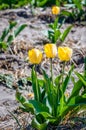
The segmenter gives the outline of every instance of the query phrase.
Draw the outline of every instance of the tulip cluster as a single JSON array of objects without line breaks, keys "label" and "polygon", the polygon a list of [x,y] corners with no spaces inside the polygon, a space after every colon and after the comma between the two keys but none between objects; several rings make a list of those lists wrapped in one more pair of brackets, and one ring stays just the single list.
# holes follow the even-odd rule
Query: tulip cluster
[{"label": "tulip cluster", "polygon": [[[32,83],[32,87],[33,93],[28,94],[28,98],[30,98],[30,100],[29,100],[24,97],[23,97],[21,93],[17,91],[16,94],[16,98],[21,104],[21,108],[23,108],[24,112],[31,112],[34,116],[34,118],[32,120],[32,125],[35,129],[40,130],[47,130],[47,129],[49,125],[54,126],[58,125],[62,123],[63,120],[64,122],[68,114],[71,120],[71,116],[75,113],[77,114],[78,113],[85,110],[86,102],[86,89],[84,89],[86,86],[86,58],[85,61],[85,71],[82,75],[76,72],[76,76],[79,78],[76,82],[74,79],[73,84],[73,88],[70,94],[68,92],[67,94],[67,89],[70,79],[71,81],[71,77],[74,67],[74,65],[71,66],[69,72],[68,70],[67,74],[64,73],[65,69],[65,62],[70,61],[73,53],[73,51],[72,49],[68,47],[60,46],[57,48],[56,44],[51,44],[53,43],[57,43],[58,38],[60,38],[61,41],[64,41],[72,26],[68,27],[64,32],[62,35],[61,31],[58,28],[58,18],[57,18],[51,27],[51,35],[49,35],[49,36],[51,40],[52,38],[51,43],[47,43],[44,47],[44,52],[46,56],[46,57],[50,59],[50,69],[51,75],[48,76],[45,70],[42,70],[42,74],[43,74],[41,79],[38,77],[36,69],[35,70],[36,65],[41,63],[43,57],[43,53],[38,49],[34,48],[28,52],[29,61],[34,65],[32,68],[31,75],[32,76],[27,79]],[[57,56],[61,62],[62,60],[63,65],[62,66],[61,73],[55,77],[53,79],[53,66],[52,62],[53,58],[56,58]],[[52,9],[52,14],[54,15],[58,15],[60,12],[60,8],[56,6],[53,6]],[[72,79],[76,78],[75,77],[72,76]],[[56,35],[59,34],[58,36]]]},{"label": "tulip cluster", "polygon": [[[71,59],[72,55],[73,52],[71,48],[67,47],[58,47],[58,48],[57,50],[57,46],[54,44],[49,43],[44,46],[44,51],[46,55],[47,58],[55,58],[57,55],[58,53],[58,58],[62,61],[69,61]],[[39,64],[42,60],[42,56],[43,58],[42,53],[39,49],[35,49],[35,48],[31,50],[28,52],[29,59],[32,64]]]}]

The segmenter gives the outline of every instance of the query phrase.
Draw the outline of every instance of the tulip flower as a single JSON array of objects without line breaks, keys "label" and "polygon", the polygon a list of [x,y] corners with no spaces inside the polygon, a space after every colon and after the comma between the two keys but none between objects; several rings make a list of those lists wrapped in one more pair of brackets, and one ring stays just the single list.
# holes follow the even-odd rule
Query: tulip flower
[{"label": "tulip flower", "polygon": [[42,58],[42,52],[40,50],[36,49],[33,49],[28,52],[29,59],[32,64],[39,64],[41,62]]},{"label": "tulip flower", "polygon": [[47,44],[44,46],[44,50],[46,55],[48,58],[52,58],[56,57],[57,53],[57,48],[55,44],[49,44],[51,43]]},{"label": "tulip flower", "polygon": [[57,6],[53,6],[52,9],[52,14],[57,15],[60,13],[60,8]]},{"label": "tulip flower", "polygon": [[50,58],[50,64],[51,78],[53,84],[53,75],[52,62],[52,58],[55,58],[57,54],[57,48],[55,44],[51,44],[49,43],[45,45],[44,48],[45,53],[48,58]]},{"label": "tulip flower", "polygon": [[73,51],[71,48],[67,47],[58,47],[58,56],[61,61],[69,61],[71,59]]}]

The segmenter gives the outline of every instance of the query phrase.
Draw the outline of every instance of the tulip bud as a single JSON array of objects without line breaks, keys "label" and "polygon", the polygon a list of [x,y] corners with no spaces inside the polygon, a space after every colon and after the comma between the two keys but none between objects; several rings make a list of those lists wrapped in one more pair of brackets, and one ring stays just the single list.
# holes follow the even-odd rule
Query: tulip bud
[{"label": "tulip bud", "polygon": [[48,58],[52,58],[56,57],[57,53],[57,48],[55,44],[49,44],[51,43],[47,44],[44,46],[44,50],[46,55]]},{"label": "tulip bud", "polygon": [[67,47],[58,47],[58,56],[61,61],[69,61],[71,59],[73,51],[71,48]]},{"label": "tulip bud", "polygon": [[52,9],[52,14],[57,15],[60,13],[60,8],[57,6],[53,6]]},{"label": "tulip bud", "polygon": [[42,58],[42,52],[40,50],[36,49],[33,49],[28,52],[29,60],[32,64],[39,64],[41,62]]}]

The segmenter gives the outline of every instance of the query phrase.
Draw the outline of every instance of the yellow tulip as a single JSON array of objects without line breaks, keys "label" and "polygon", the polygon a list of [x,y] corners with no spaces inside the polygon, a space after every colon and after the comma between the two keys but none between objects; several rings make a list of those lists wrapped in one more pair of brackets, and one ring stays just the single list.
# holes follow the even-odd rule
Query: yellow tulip
[{"label": "yellow tulip", "polygon": [[69,61],[71,59],[73,51],[71,48],[67,47],[58,47],[58,56],[61,61]]},{"label": "yellow tulip", "polygon": [[42,58],[42,52],[40,50],[36,49],[33,49],[28,52],[29,59],[32,64],[39,64],[41,62]]},{"label": "yellow tulip", "polygon": [[44,46],[44,50],[46,55],[48,58],[52,58],[56,57],[57,53],[57,48],[55,44],[49,44],[51,43],[47,44]]},{"label": "yellow tulip", "polygon": [[60,8],[57,6],[53,6],[52,9],[52,14],[56,15],[60,13]]}]

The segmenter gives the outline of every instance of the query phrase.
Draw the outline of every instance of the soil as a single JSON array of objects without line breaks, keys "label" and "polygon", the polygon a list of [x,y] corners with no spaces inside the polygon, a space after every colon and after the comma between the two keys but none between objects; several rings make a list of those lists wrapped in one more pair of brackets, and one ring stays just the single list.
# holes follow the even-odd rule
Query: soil
[{"label": "soil", "polygon": [[[16,83],[23,78],[25,78],[30,75],[32,66],[28,61],[28,50],[34,47],[41,49],[43,52],[43,45],[49,42],[48,38],[44,35],[47,33],[48,27],[49,29],[48,24],[52,22],[54,18],[51,13],[49,8],[44,9],[40,8],[35,9],[35,14],[33,15],[31,14],[31,10],[27,8],[24,8],[20,9],[14,9],[2,11],[0,11],[0,36],[4,28],[8,27],[9,22],[10,20],[17,21],[18,25],[23,24],[27,24],[27,26],[16,39],[14,39],[13,43],[8,50],[4,52],[2,50],[0,53],[0,75],[4,75],[6,76],[10,75],[14,77],[11,87],[13,88],[9,88],[9,84],[8,86],[6,82],[0,80],[0,130],[17,130],[18,126],[15,120],[11,114],[10,115],[9,111],[13,113],[19,120],[23,126],[26,126],[31,123],[31,118],[32,118],[31,114],[23,113],[19,110],[18,109],[19,104],[17,102],[15,98],[16,87]],[[64,43],[64,45],[66,44],[73,49],[74,53],[73,54],[73,58],[71,64],[73,61],[75,65],[75,69],[79,72],[83,72],[84,63],[83,65],[84,60],[83,60],[86,55],[86,27],[85,22],[79,23],[75,22],[73,27],[71,31],[66,39]],[[49,64],[44,56],[42,64],[37,68],[38,73],[41,77],[41,67],[46,70],[49,75]],[[54,75],[56,75],[60,72],[61,66],[57,64],[59,59],[55,59],[53,62],[54,70]],[[24,95],[27,97],[28,93],[31,92],[31,84],[29,83],[25,83],[24,86],[22,84],[24,90],[23,90]],[[85,130],[86,129],[85,125],[83,129],[82,124],[80,128],[77,127],[73,129]],[[66,23],[62,28],[62,31],[70,24]],[[67,90],[70,92],[72,88],[71,87]],[[30,127],[28,127],[28,130],[29,130],[33,129]],[[62,130],[65,128],[59,128]],[[70,129],[66,127],[67,130]],[[25,90],[27,88],[28,91]]]}]

